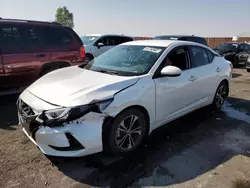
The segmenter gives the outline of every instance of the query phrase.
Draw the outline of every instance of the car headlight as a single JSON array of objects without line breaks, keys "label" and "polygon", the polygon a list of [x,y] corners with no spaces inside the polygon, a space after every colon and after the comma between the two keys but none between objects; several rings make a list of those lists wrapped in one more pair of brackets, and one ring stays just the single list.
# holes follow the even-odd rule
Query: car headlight
[{"label": "car headlight", "polygon": [[248,56],[247,62],[250,63],[250,56]]},{"label": "car headlight", "polygon": [[72,121],[80,118],[85,115],[91,111],[99,113],[103,112],[112,102],[113,100],[113,98],[102,101],[94,101],[94,102],[87,105],[78,106],[69,108],[63,108],[45,111],[42,112],[35,120],[42,124],[48,126],[55,126],[59,124],[57,123],[63,124],[61,123]]}]

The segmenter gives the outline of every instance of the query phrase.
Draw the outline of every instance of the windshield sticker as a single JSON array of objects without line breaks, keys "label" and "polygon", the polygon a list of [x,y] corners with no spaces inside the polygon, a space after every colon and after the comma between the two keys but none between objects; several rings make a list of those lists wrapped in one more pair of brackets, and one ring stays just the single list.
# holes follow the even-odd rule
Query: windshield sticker
[{"label": "windshield sticker", "polygon": [[161,49],[149,47],[146,47],[142,50],[151,52],[155,53],[158,53],[162,51]]}]

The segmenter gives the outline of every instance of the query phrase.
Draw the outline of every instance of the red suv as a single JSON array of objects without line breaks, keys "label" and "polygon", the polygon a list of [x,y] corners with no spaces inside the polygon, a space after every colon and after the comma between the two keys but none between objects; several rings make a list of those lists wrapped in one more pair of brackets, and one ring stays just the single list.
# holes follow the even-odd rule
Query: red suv
[{"label": "red suv", "polygon": [[40,77],[49,72],[57,69],[69,66],[83,64],[85,57],[85,52],[82,41],[76,33],[71,29],[54,22],[44,22],[23,20],[5,19],[0,19],[0,93],[10,93],[17,92],[30,84]]}]

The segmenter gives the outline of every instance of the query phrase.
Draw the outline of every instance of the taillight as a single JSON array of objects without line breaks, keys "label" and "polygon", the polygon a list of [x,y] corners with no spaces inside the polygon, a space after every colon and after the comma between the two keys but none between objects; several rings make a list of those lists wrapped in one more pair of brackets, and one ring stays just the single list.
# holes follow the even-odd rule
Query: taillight
[{"label": "taillight", "polygon": [[80,51],[80,57],[81,59],[85,59],[86,55],[85,54],[85,50],[84,46],[81,46]]}]

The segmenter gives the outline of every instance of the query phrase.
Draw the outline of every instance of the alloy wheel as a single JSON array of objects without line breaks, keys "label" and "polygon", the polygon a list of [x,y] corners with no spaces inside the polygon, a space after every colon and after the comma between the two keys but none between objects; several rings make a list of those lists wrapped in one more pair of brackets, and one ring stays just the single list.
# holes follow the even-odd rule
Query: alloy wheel
[{"label": "alloy wheel", "polygon": [[141,140],[143,135],[142,136],[143,131],[142,130],[143,126],[142,122],[138,116],[134,115],[130,115],[123,119],[119,125],[116,131],[116,139],[115,137],[117,147],[119,147],[119,149],[126,152],[127,151],[131,150],[139,144]]},{"label": "alloy wheel", "polygon": [[223,105],[225,100],[227,96],[227,94],[226,87],[223,85],[221,85],[218,89],[216,94],[215,103],[216,101],[216,106],[219,108]]}]

